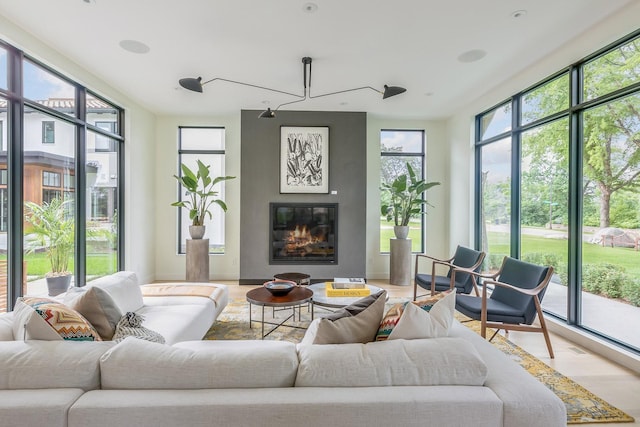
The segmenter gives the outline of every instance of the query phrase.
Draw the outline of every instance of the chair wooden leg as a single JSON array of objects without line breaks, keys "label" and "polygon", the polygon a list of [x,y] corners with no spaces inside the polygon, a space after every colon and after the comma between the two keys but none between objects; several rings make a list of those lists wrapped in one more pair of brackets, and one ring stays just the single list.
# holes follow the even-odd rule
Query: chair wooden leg
[{"label": "chair wooden leg", "polygon": [[553,352],[549,334],[547,329],[545,320],[542,311],[538,296],[536,295],[534,298],[534,302],[537,310],[538,318],[545,340],[548,351],[551,359],[555,358]]}]

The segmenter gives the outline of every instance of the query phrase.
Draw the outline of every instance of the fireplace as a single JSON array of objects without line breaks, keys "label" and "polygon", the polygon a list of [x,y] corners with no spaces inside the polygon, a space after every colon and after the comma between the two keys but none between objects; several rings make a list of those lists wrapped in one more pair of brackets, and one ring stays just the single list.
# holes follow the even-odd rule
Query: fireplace
[{"label": "fireplace", "polygon": [[337,264],[337,204],[317,203],[270,203],[270,264]]}]

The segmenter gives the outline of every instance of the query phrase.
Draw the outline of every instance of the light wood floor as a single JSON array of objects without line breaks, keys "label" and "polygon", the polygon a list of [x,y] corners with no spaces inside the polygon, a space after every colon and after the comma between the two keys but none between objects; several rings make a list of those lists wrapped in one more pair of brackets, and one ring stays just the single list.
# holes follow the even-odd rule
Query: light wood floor
[{"label": "light wood floor", "polygon": [[[623,426],[640,425],[640,376],[631,371],[612,362],[578,345],[552,333],[551,338],[556,359],[550,359],[543,338],[541,334],[512,331],[509,335],[509,339],[553,368],[577,382],[598,396],[637,419],[635,423],[609,423],[605,426]],[[387,289],[390,297],[412,298],[413,286],[395,286],[383,281],[372,280],[368,283]],[[238,285],[234,282],[220,282],[229,285],[230,293],[230,298],[243,300],[247,291],[255,286]]]}]

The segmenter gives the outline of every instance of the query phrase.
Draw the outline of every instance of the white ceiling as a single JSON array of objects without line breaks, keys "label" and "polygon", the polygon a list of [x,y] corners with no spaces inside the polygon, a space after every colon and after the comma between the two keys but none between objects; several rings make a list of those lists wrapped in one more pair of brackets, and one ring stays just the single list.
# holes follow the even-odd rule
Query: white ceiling
[{"label": "white ceiling", "polygon": [[[318,9],[312,14],[304,10],[309,0],[179,0],[0,0],[0,14],[155,113],[186,115],[220,115],[247,109],[261,109],[297,99],[290,96],[218,81],[205,86],[203,95],[178,87],[178,78],[202,76],[204,80],[220,77],[299,94],[303,93],[302,56],[313,57],[312,95],[370,85],[381,89],[384,84],[404,86],[408,92],[383,101],[374,91],[365,90],[301,102],[284,108],[295,110],[365,111],[381,116],[429,119],[447,117],[494,86],[518,73],[634,0],[315,0]],[[150,46],[147,54],[130,53],[119,46],[121,40],[136,40]],[[458,56],[475,48],[488,52],[484,59],[469,63],[459,62]],[[511,15],[517,10],[526,10],[527,14],[517,19]]]}]

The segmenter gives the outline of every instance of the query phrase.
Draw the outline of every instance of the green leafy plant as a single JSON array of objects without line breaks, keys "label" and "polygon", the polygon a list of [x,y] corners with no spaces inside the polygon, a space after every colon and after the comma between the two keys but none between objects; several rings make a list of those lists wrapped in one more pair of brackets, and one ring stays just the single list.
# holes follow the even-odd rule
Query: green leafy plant
[{"label": "green leafy plant", "polygon": [[395,226],[407,226],[411,218],[420,215],[426,214],[422,207],[429,204],[423,197],[423,193],[429,189],[440,184],[439,182],[428,182],[418,179],[409,162],[406,163],[408,174],[401,174],[390,183],[383,183],[381,187],[382,191],[388,193],[390,197],[390,202],[381,204],[381,212],[390,222],[393,218]]},{"label": "green leafy plant", "polygon": [[206,216],[212,219],[212,214],[210,210],[211,205],[215,203],[221,207],[223,211],[227,212],[227,206],[224,201],[216,198],[218,192],[213,190],[213,187],[220,182],[236,178],[233,176],[225,176],[212,178],[210,175],[210,165],[206,165],[197,159],[197,171],[192,171],[186,164],[181,164],[182,176],[173,175],[186,190],[187,199],[182,201],[175,202],[171,204],[172,206],[183,207],[189,211],[189,217],[195,227],[203,225]]},{"label": "green leafy plant", "polygon": [[75,223],[73,218],[67,215],[72,200],[63,200],[57,197],[50,201],[41,205],[31,202],[25,202],[26,211],[26,219],[32,226],[30,234],[31,238],[27,240],[27,253],[32,253],[39,249],[45,248],[52,272],[47,273],[47,277],[63,276],[71,274],[68,270],[70,258],[74,250]]}]

